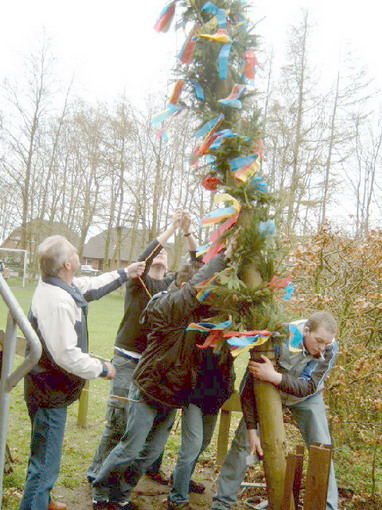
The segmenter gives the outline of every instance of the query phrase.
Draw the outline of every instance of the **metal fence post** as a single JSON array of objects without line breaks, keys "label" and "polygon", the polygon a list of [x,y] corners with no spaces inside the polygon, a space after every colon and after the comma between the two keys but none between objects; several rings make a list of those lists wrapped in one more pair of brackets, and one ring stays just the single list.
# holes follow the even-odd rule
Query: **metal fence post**
[{"label": "metal fence post", "polygon": [[[0,510],[2,506],[3,482],[8,424],[9,420],[10,392],[24,376],[38,361],[41,355],[42,350],[40,341],[24,313],[3,277],[0,274],[0,294],[9,310],[6,331],[3,343],[1,372],[0,383]],[[17,326],[22,331],[27,342],[28,347],[28,353],[23,362],[13,373],[12,369],[15,355],[17,338]]]}]

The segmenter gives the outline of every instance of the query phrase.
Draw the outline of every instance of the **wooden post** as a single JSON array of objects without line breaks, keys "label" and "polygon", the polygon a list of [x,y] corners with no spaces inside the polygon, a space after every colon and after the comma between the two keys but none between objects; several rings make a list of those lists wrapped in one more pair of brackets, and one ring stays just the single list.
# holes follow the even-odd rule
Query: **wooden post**
[{"label": "wooden post", "polygon": [[81,398],[80,396],[79,402],[77,420],[77,425],[82,428],[86,428],[87,424],[87,416],[89,404],[89,380],[86,380],[84,387],[81,393]]},{"label": "wooden post", "polygon": [[[281,400],[279,390],[270,383],[254,380],[254,389],[256,404],[259,420],[261,439],[261,443],[264,454],[264,465],[267,488],[269,506],[269,510],[281,510],[283,501],[283,497],[286,466],[286,441]],[[261,359],[259,354],[263,354],[273,361],[275,360],[274,351],[270,342],[268,342],[252,352],[252,359]]]},{"label": "wooden post", "polygon": [[303,460],[304,456],[302,447],[302,454],[300,449],[296,454],[288,454],[287,458],[283,500],[281,510],[293,510],[298,508],[299,494],[301,484]]},{"label": "wooden post", "polygon": [[305,487],[304,510],[325,510],[326,508],[328,485],[332,454],[332,447],[325,445],[312,445],[309,449],[309,459]]},{"label": "wooden post", "polygon": [[238,392],[235,392],[225,403],[221,408],[219,426],[217,448],[217,452],[216,463],[221,465],[224,461],[228,450],[228,443],[231,419],[233,411],[242,412],[240,402],[240,396]]},{"label": "wooden post", "polygon": [[[261,443],[264,454],[264,464],[269,503],[268,510],[281,510],[286,466],[286,439],[283,418],[281,399],[279,390],[269,383],[254,380],[254,390],[261,435]],[[241,268],[241,278],[248,287],[255,288],[263,285],[263,281],[259,272],[255,265],[247,265]],[[253,354],[260,358],[260,353],[266,354],[270,359],[274,360],[274,350],[270,340],[260,347],[252,350]],[[238,224],[244,227],[250,224],[252,211],[243,207],[239,219]],[[257,325],[253,323],[253,329],[257,329]]]}]

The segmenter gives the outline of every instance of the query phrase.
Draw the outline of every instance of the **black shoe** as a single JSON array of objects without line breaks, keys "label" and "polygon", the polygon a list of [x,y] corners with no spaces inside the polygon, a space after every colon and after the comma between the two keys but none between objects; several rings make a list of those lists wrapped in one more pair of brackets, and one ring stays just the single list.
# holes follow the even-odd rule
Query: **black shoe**
[{"label": "black shoe", "polygon": [[162,485],[169,485],[170,481],[170,478],[166,476],[163,472],[163,471],[148,471],[147,470],[146,475],[154,481]]},{"label": "black shoe", "polygon": [[93,500],[93,510],[108,510],[112,508],[113,508],[109,503],[108,501],[99,501]]}]

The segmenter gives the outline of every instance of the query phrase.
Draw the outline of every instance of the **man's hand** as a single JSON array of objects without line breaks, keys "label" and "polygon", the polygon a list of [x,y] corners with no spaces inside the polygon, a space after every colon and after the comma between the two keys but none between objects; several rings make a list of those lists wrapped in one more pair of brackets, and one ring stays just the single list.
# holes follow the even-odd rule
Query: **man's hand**
[{"label": "man's hand", "polygon": [[183,211],[181,225],[180,225],[182,230],[184,234],[188,234],[190,233],[191,219],[190,213],[187,211]]},{"label": "man's hand", "polygon": [[249,429],[248,432],[249,436],[250,448],[250,455],[254,455],[256,454],[259,458],[263,457],[263,451],[261,445],[260,439],[257,433],[256,429]]},{"label": "man's hand", "polygon": [[270,359],[263,355],[260,356],[264,361],[264,363],[254,362],[256,361],[250,361],[248,365],[249,370],[252,375],[257,379],[265,382],[269,382],[277,386],[281,383],[282,377],[280,373],[276,371]]},{"label": "man's hand", "polygon": [[114,378],[116,374],[116,370],[114,366],[109,362],[105,361],[104,364],[107,367],[108,371],[107,376],[106,374],[105,379],[110,380]]},{"label": "man's hand", "polygon": [[184,211],[180,208],[177,208],[175,211],[172,221],[172,227],[175,229],[181,227],[183,216]]},{"label": "man's hand", "polygon": [[144,261],[140,262],[135,262],[131,264],[127,267],[125,269],[126,272],[130,278],[136,278],[142,275],[145,269],[145,265],[146,265]]}]

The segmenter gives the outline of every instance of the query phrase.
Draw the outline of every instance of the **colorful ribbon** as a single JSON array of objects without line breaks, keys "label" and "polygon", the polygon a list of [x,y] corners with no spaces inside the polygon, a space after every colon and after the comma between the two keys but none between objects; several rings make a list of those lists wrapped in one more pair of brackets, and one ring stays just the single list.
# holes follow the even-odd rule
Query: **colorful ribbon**
[{"label": "colorful ribbon", "polygon": [[218,31],[214,34],[210,34],[206,33],[202,34],[202,33],[198,34],[198,37],[215,42],[222,44],[232,43],[232,40],[225,29],[218,29]]},{"label": "colorful ribbon", "polygon": [[189,80],[189,83],[194,87],[195,91],[195,95],[197,99],[201,100],[205,100],[205,97],[203,88],[201,85],[194,81]]},{"label": "colorful ribbon", "polygon": [[250,84],[252,85],[254,84],[255,72],[255,67],[258,63],[258,62],[253,51],[247,51],[244,55],[245,59],[244,70],[244,75]]},{"label": "colorful ribbon", "polygon": [[268,331],[246,331],[244,332],[228,332],[224,334],[224,338],[228,338],[227,343],[232,347],[231,354],[234,358],[241,354],[256,346],[260,346],[268,341],[270,336],[272,333]]},{"label": "colorful ribbon", "polygon": [[196,24],[192,29],[184,43],[177,58],[181,61],[180,62],[186,65],[190,64],[192,60],[192,56],[196,45],[197,40],[195,36],[200,27],[200,24]]},{"label": "colorful ribbon", "polygon": [[264,193],[265,194],[269,192],[267,183],[266,183],[259,177],[254,177],[250,182],[250,184],[254,190],[256,190],[257,192]]},{"label": "colorful ribbon", "polygon": [[186,81],[182,79],[178,79],[175,84],[173,92],[170,98],[169,103],[176,106],[184,86],[186,83]]},{"label": "colorful ribbon", "polygon": [[239,137],[239,135],[233,132],[229,129],[225,129],[216,133],[217,136],[213,143],[211,144],[210,149],[211,150],[215,149],[220,148],[223,143],[224,143],[226,139]]},{"label": "colorful ribbon", "polygon": [[242,108],[242,104],[240,100],[239,99],[243,93],[245,91],[246,87],[245,85],[235,84],[232,89],[230,95],[223,99],[218,100],[219,103],[235,108],[240,109]]},{"label": "colorful ribbon", "polygon": [[211,14],[212,16],[216,16],[216,15],[218,12],[218,8],[216,5],[209,1],[207,1],[203,6],[201,10],[204,12]]},{"label": "colorful ribbon", "polygon": [[240,168],[234,172],[234,177],[239,180],[243,182],[245,182],[250,178],[256,173],[259,171],[260,167],[260,162],[261,161],[257,160],[251,164],[247,166],[244,166]]},{"label": "colorful ribbon", "polygon": [[285,293],[282,299],[284,301],[290,301],[292,297],[294,292],[294,288],[293,283],[290,282],[286,288],[285,289]]},{"label": "colorful ribbon", "polygon": [[226,321],[216,325],[211,323],[192,323],[187,327],[186,331],[197,331],[201,333],[209,333],[204,343],[195,345],[200,349],[205,349],[209,347],[216,347],[218,340],[222,339],[223,335],[223,330],[231,326],[232,322],[230,319]]},{"label": "colorful ribbon", "polygon": [[224,80],[227,79],[228,75],[228,67],[229,57],[232,45],[232,42],[227,41],[225,41],[229,43],[223,45],[223,46],[219,54],[218,60],[218,64],[219,78]]},{"label": "colorful ribbon", "polygon": [[195,134],[195,138],[198,139],[210,132],[224,121],[224,116],[225,115],[221,114],[220,115],[209,121],[202,126]]},{"label": "colorful ribbon", "polygon": [[175,0],[171,2],[166,6],[164,8],[161,12],[157,21],[154,26],[154,29],[158,32],[167,32],[169,29],[175,13],[176,3],[177,0]]},{"label": "colorful ribbon", "polygon": [[232,172],[234,172],[239,169],[250,165],[255,161],[256,161],[259,156],[257,153],[244,157],[241,157],[235,158],[230,161],[230,167]]},{"label": "colorful ribbon", "polygon": [[181,107],[176,106],[172,104],[168,104],[166,108],[166,109],[152,117],[151,122],[153,126],[157,126],[166,120],[170,117],[175,114],[181,110]]},{"label": "colorful ribbon", "polygon": [[287,287],[290,283],[292,279],[292,276],[288,276],[287,278],[282,278],[275,276],[274,276],[271,281],[266,286],[274,290],[275,289],[279,289]]},{"label": "colorful ribbon", "polygon": [[214,197],[214,205],[224,202],[232,203],[232,206],[228,207],[220,208],[210,212],[209,214],[200,220],[201,228],[204,228],[211,225],[221,222],[221,221],[231,217],[240,212],[241,207],[239,201],[234,198],[228,194],[216,194]]}]

